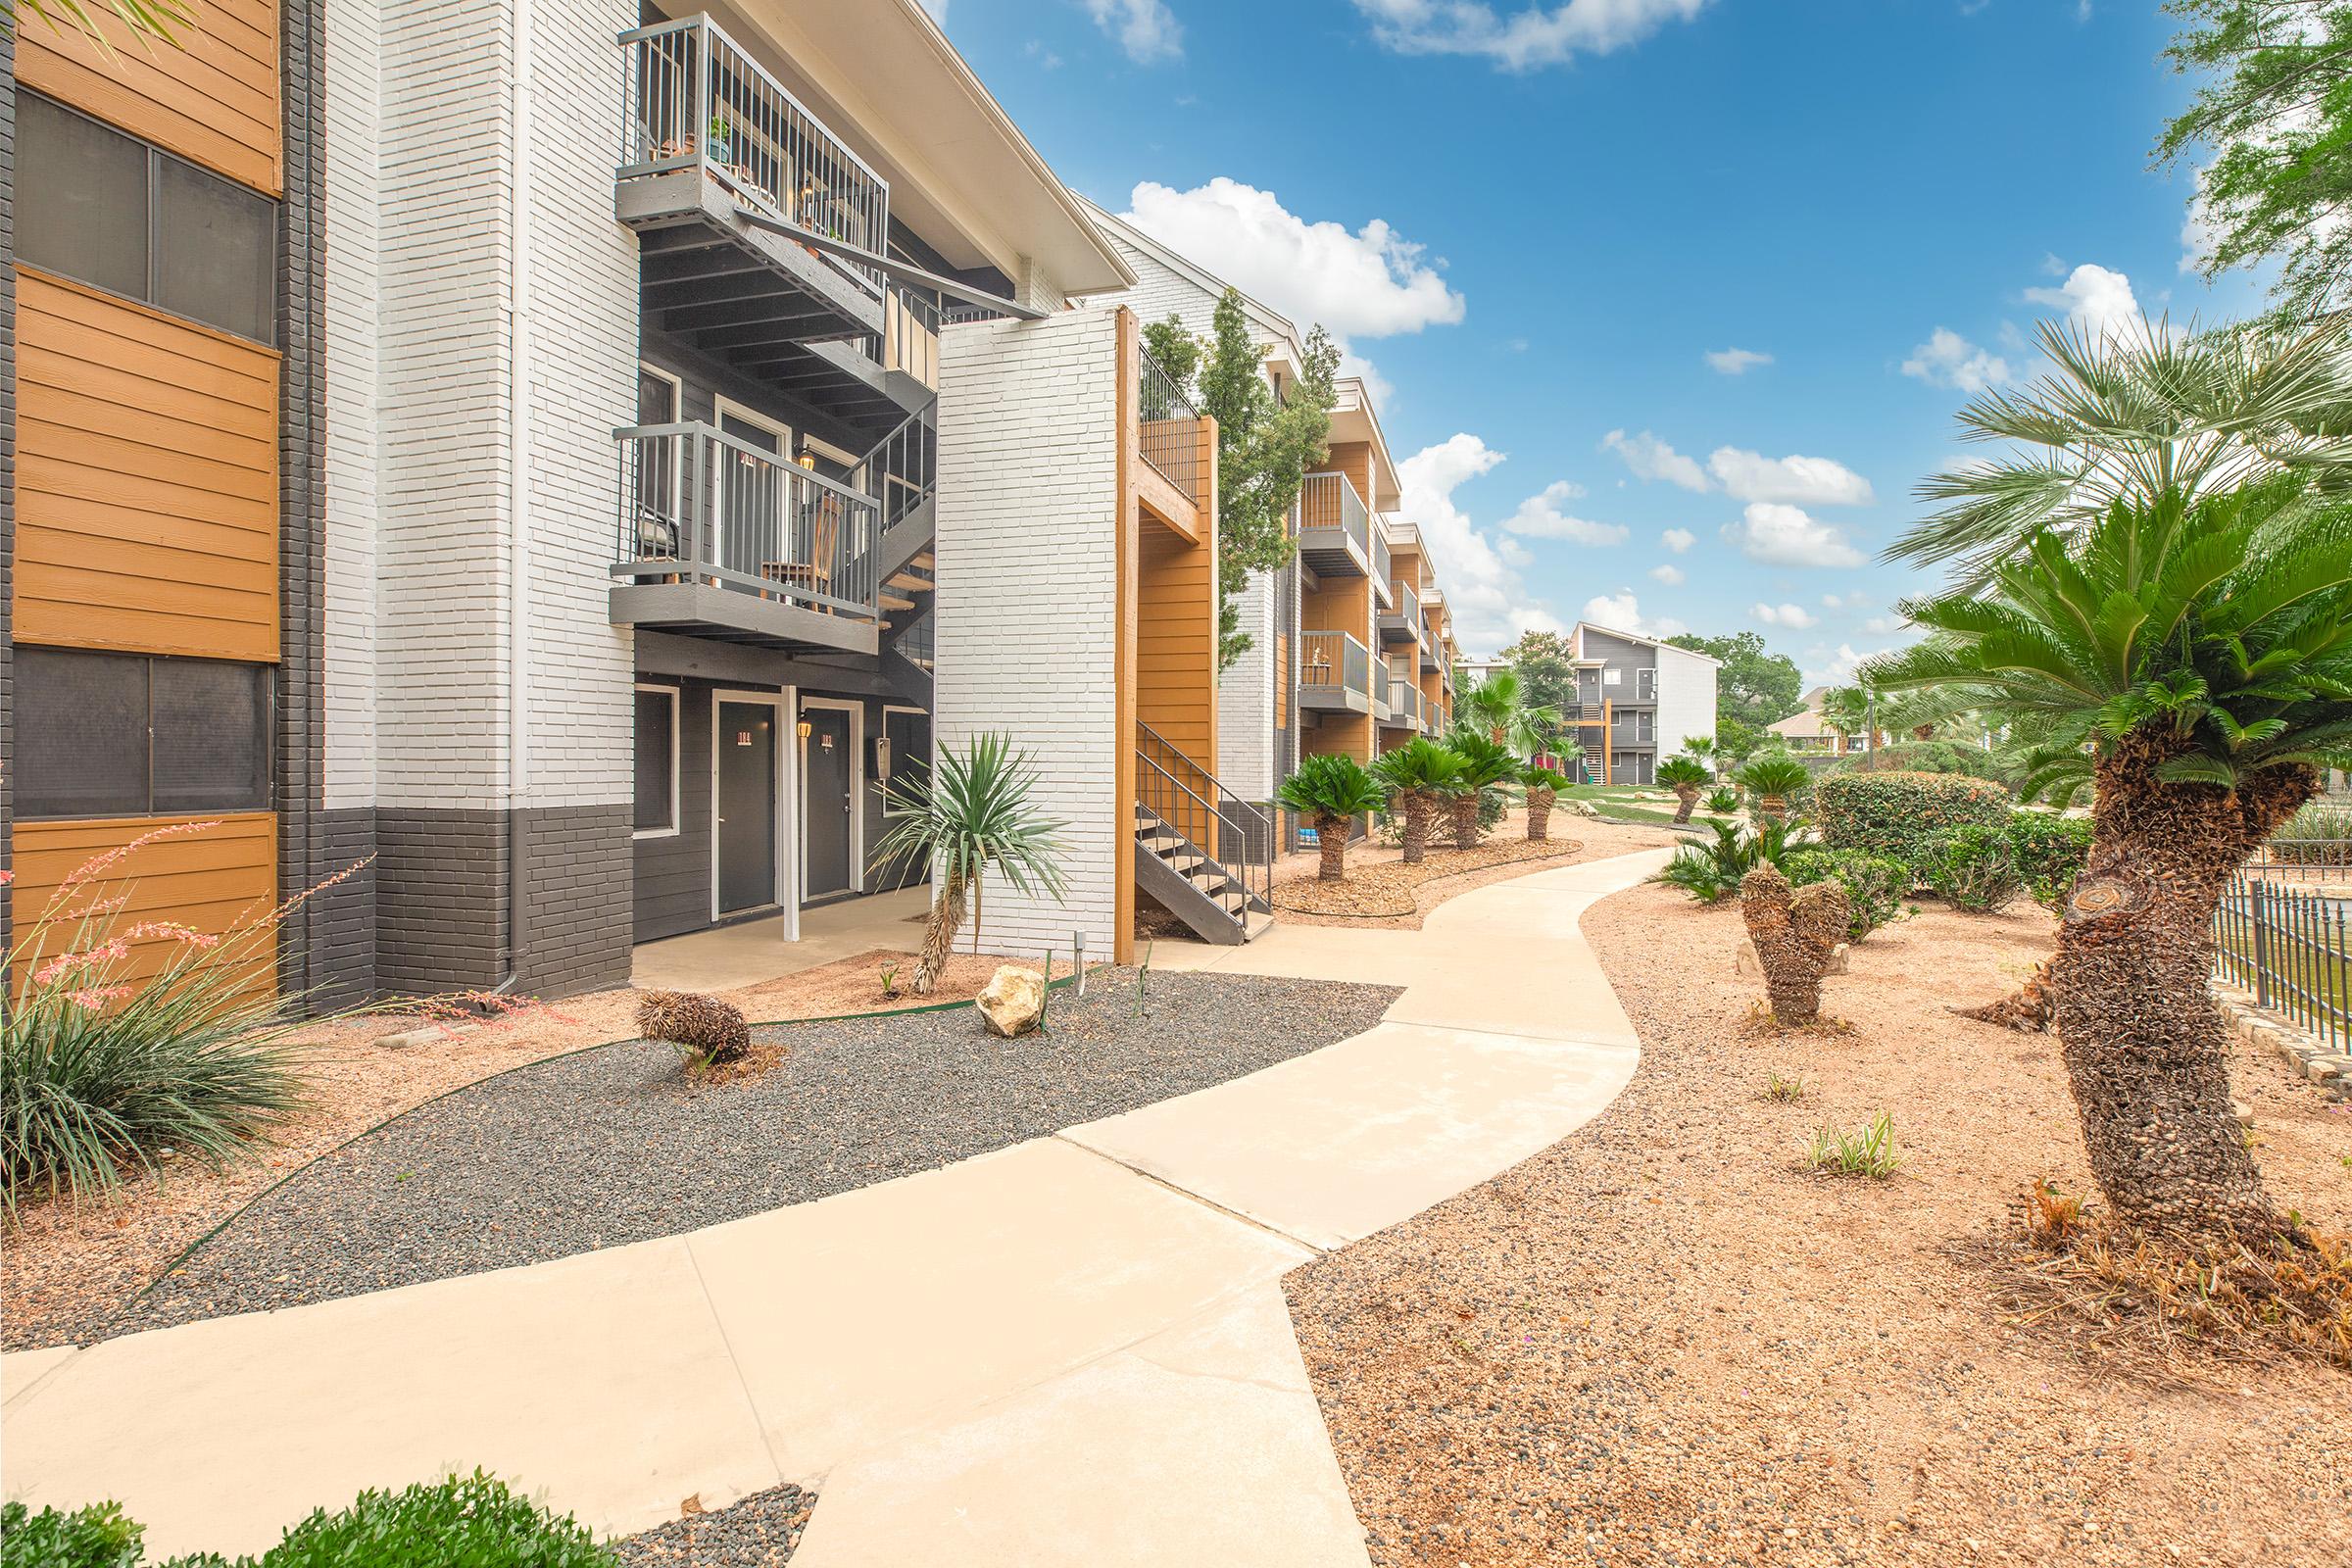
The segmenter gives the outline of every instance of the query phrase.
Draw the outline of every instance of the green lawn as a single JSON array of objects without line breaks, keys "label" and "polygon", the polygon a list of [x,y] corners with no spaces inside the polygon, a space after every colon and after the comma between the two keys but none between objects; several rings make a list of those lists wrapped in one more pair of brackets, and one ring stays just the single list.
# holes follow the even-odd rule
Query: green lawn
[{"label": "green lawn", "polygon": [[[1664,824],[1671,823],[1679,805],[1673,791],[1636,786],[1575,784],[1558,792],[1562,798],[1592,802],[1606,820]],[[1730,819],[1715,817],[1702,809],[1692,816],[1693,823]]]}]

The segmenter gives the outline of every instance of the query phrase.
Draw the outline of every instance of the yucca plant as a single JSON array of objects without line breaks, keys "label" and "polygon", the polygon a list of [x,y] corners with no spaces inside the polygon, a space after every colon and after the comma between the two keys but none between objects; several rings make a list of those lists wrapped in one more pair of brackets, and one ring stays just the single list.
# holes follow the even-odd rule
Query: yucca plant
[{"label": "yucca plant", "polygon": [[1377,778],[1350,756],[1330,754],[1306,757],[1277,792],[1276,799],[1285,808],[1309,819],[1317,834],[1319,853],[1318,879],[1327,882],[1345,880],[1348,832],[1353,819],[1381,809],[1389,794]]},{"label": "yucca plant", "polygon": [[1674,819],[1677,824],[1688,824],[1698,803],[1701,789],[1711,781],[1711,773],[1703,763],[1690,756],[1675,756],[1657,764],[1654,776],[1656,783],[1673,790],[1678,798],[1678,808]]},{"label": "yucca plant", "polygon": [[2226,1032],[2206,983],[2213,957],[2212,923],[2223,889],[2250,855],[2319,792],[2322,769],[2352,764],[2352,509],[2311,506],[2299,475],[2195,500],[2174,490],[2144,504],[2120,500],[2090,527],[2043,530],[1992,574],[1987,592],[1948,591],[1901,607],[1929,640],[1866,666],[1867,678],[1949,711],[1981,710],[2037,740],[2023,793],[2063,804],[2091,791],[2093,847],[2067,904],[2046,984],[2094,1175],[2119,1215],[2146,1229],[2184,1239],[2272,1237],[2291,1228],[2270,1200],[2231,1110]]},{"label": "yucca plant", "polygon": [[1446,743],[1461,759],[1461,767],[1448,793],[1453,840],[1457,850],[1473,850],[1478,843],[1480,808],[1486,792],[1515,782],[1521,769],[1518,760],[1508,748],[1466,726],[1455,729]]},{"label": "yucca plant", "polygon": [[1765,755],[1745,763],[1734,773],[1734,781],[1749,794],[1756,815],[1762,821],[1782,821],[1788,816],[1789,797],[1803,791],[1810,784],[1810,773],[1801,761],[1784,755]]},{"label": "yucca plant", "polygon": [[1548,837],[1548,820],[1558,791],[1569,786],[1569,781],[1563,774],[1532,762],[1520,770],[1518,781],[1524,793],[1527,807],[1526,837],[1533,842],[1545,842]]},{"label": "yucca plant", "polygon": [[1028,753],[1014,753],[1008,735],[975,735],[961,752],[943,751],[927,777],[901,776],[885,806],[885,832],[868,857],[875,863],[930,864],[939,883],[910,987],[916,995],[931,995],[943,972],[970,900],[977,953],[986,873],[993,868],[1016,894],[1063,898],[1061,822],[1044,815],[1031,804],[1038,778]]},{"label": "yucca plant", "polygon": [[1435,813],[1443,797],[1452,788],[1463,766],[1460,755],[1424,737],[1416,737],[1377,759],[1369,771],[1389,792],[1402,822],[1402,861],[1412,863],[1423,861]]}]

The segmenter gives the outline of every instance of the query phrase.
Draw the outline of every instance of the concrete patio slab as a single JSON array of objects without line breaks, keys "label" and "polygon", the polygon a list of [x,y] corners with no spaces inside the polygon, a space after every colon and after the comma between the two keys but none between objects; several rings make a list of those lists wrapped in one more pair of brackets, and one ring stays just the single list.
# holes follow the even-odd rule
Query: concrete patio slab
[{"label": "concrete patio slab", "polygon": [[1163,1329],[1244,1285],[1275,1279],[1311,1255],[1306,1250],[1146,1182],[1093,1153],[1049,1138],[928,1173],[706,1230],[690,1238],[693,1255],[771,1449],[788,1479],[812,1482],[850,1454],[972,1409]]},{"label": "concrete patio slab", "polygon": [[920,929],[911,921],[928,909],[928,888],[916,887],[839,902],[802,910],[800,941],[786,941],[780,914],[644,944],[633,949],[631,983],[638,988],[700,991],[731,990],[801,972],[879,948],[909,951],[920,942]]},{"label": "concrete patio slab", "polygon": [[909,1564],[956,1564],[959,1568],[1200,1568],[1205,1564],[1306,1568],[1363,1568],[1368,1558],[1297,1346],[1280,1287],[1265,1283],[1188,1324],[1064,1374],[986,1411],[835,1471],[794,1560],[797,1568],[903,1568]]},{"label": "concrete patio slab", "polygon": [[603,1533],[637,1531],[676,1516],[689,1494],[712,1507],[780,1480],[682,1240],[674,1239],[270,1313],[218,1319],[108,1341],[84,1350],[7,1412],[5,1493],[66,1507],[113,1498],[148,1527],[148,1550],[158,1557],[188,1550],[258,1551],[318,1505],[340,1506],[366,1488],[400,1487],[455,1469],[488,1468]]},{"label": "concrete patio slab", "polygon": [[1062,1137],[1319,1249],[1332,1249],[1398,1222],[1525,1159],[1592,1118],[1623,1090],[1638,1062],[1638,1050],[1389,1022],[1353,1039],[1225,1084],[1066,1131]]}]

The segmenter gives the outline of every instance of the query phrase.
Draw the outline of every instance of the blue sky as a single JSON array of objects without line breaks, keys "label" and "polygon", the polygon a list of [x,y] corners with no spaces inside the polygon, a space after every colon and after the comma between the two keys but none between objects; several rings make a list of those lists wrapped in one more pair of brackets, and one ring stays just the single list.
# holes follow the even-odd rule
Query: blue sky
[{"label": "blue sky", "polygon": [[1887,608],[1916,582],[1874,557],[1916,512],[1911,486],[1959,452],[1949,417],[1969,386],[2034,373],[2034,324],[2070,312],[2097,320],[2132,307],[2209,318],[2249,311],[2259,291],[2241,279],[2211,289],[2181,269],[2187,179],[2149,171],[2146,149],[2186,89],[2157,59],[2172,27],[2153,3],[2090,0],[945,0],[946,30],[1066,181],[1302,320],[1325,318],[1385,385],[1383,420],[1475,655],[1523,627],[1594,618],[1714,633],[1754,628],[1819,678],[1901,638]]}]

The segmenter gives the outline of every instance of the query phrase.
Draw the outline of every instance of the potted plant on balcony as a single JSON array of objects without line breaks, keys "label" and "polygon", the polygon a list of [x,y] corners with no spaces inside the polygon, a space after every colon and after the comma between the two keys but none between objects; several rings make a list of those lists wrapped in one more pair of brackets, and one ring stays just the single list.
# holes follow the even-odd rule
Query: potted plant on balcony
[{"label": "potted plant on balcony", "polygon": [[723,115],[711,117],[707,129],[705,152],[708,161],[723,167],[732,163],[732,145],[733,127],[731,122]]}]

